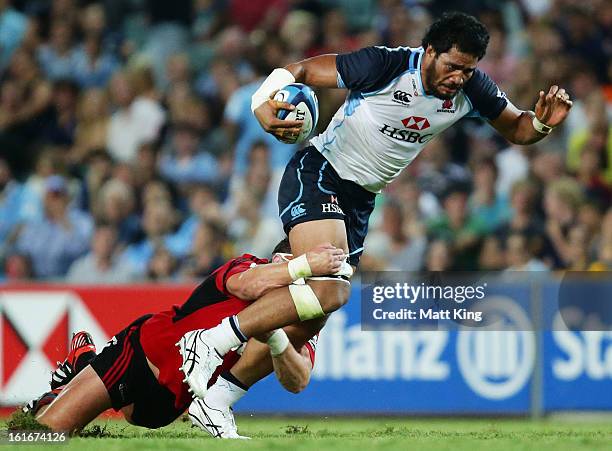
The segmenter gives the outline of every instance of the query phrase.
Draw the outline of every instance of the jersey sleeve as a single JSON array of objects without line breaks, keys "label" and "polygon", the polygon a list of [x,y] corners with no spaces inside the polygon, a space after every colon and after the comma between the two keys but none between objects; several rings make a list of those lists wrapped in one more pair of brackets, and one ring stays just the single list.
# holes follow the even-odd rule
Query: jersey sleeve
[{"label": "jersey sleeve", "polygon": [[318,338],[318,334],[317,334],[307,341],[304,346],[305,346],[309,353],[310,358],[312,367],[314,368],[315,360],[316,349]]},{"label": "jersey sleeve", "polygon": [[471,102],[474,111],[472,113],[491,120],[496,119],[506,107],[508,103],[505,93],[501,91],[495,82],[485,73],[476,69],[473,75],[466,84],[464,88],[464,92]]},{"label": "jersey sleeve", "polygon": [[226,286],[227,280],[234,275],[245,271],[257,265],[267,263],[268,261],[264,259],[260,259],[250,254],[245,254],[240,257],[232,259],[215,271],[215,283],[218,290],[230,296]]},{"label": "jersey sleeve", "polygon": [[[415,53],[408,48],[400,47],[392,49],[384,47],[367,47],[354,52],[337,55],[336,62],[338,87],[364,92],[372,92],[381,89],[402,73],[409,69],[410,56]],[[416,57],[411,59],[416,61]]]}]

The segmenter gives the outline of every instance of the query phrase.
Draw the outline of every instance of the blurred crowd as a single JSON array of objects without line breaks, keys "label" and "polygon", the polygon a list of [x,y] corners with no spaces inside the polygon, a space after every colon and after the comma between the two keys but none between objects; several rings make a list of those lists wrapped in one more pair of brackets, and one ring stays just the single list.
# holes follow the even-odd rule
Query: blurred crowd
[{"label": "blurred crowd", "polygon": [[[488,27],[491,37],[488,53],[480,64],[519,108],[532,109],[540,91],[556,83],[566,88],[575,102],[567,122],[541,143],[527,147],[510,146],[485,123],[467,118],[434,141],[378,199],[362,259],[362,270],[612,270],[612,3],[601,0],[469,0],[464,2],[401,0],[0,0],[0,277],[3,281],[56,280],[83,283],[192,280],[206,275],[227,258],[246,252],[265,257],[283,234],[275,199],[284,166],[298,146],[284,145],[262,131],[250,110],[250,97],[270,70],[319,53],[345,52],[371,45],[418,47],[427,25],[444,11],[458,9],[477,15]],[[318,127],[322,131],[347,94],[341,89],[319,92],[321,116]]]}]

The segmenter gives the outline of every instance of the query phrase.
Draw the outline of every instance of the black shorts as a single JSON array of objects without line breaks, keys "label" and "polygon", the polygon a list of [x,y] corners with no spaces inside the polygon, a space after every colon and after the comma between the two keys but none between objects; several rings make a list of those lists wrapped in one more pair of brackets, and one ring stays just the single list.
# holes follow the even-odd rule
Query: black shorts
[{"label": "black shorts", "polygon": [[288,234],[291,228],[300,223],[324,219],[339,219],[345,222],[349,251],[349,264],[357,266],[363,250],[363,244],[367,234],[369,218],[374,208],[375,194],[370,192],[353,182],[341,179],[332,166],[314,146],[309,146],[294,155],[286,167],[280,186],[278,199],[279,213],[286,233]]},{"label": "black shorts", "polygon": [[113,409],[117,411],[124,407],[133,403],[132,421],[137,425],[149,428],[158,428],[172,423],[183,412],[175,408],[175,396],[170,390],[159,384],[148,364],[139,340],[141,326],[151,315],[146,315],[138,319],[112,338],[99,354],[89,363],[103,382],[110,396]]}]

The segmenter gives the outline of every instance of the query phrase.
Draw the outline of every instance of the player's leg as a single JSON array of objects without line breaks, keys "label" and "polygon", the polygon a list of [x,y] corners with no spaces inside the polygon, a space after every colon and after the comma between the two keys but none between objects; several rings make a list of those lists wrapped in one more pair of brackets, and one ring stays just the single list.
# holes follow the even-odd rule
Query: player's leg
[{"label": "player's leg", "polygon": [[111,407],[111,399],[103,383],[91,366],[87,366],[66,386],[55,400],[45,409],[40,412],[36,418],[40,423],[46,425],[55,431],[72,431],[80,429],[96,418],[99,414]]},{"label": "player's leg", "polygon": [[50,384],[51,390],[30,402],[22,408],[23,413],[28,413],[34,416],[44,411],[59,395],[65,386],[81,371],[89,364],[96,355],[96,347],[90,334],[84,331],[73,334],[69,348],[68,354],[62,363],[58,362],[57,368],[52,372]]},{"label": "player's leg", "polygon": [[[233,405],[245,395],[250,386],[262,379],[273,371],[272,359],[267,345],[257,340],[250,340],[238,362],[228,371],[219,375],[218,379],[208,391],[204,399],[197,399],[193,401],[189,409],[189,415],[194,425],[218,438],[246,438],[238,434],[232,410]],[[326,321],[326,317],[287,326],[284,329],[293,346],[299,349],[320,331]]]},{"label": "player's leg", "polygon": [[[296,305],[296,300],[291,293],[285,293],[289,289],[281,289],[264,296],[236,315],[240,330],[246,337],[251,337],[268,332],[271,330],[301,321]],[[348,252],[346,229],[344,221],[336,219],[325,219],[301,223],[292,228],[289,234],[289,238],[293,255],[300,255],[323,243],[329,243]],[[336,310],[347,302],[350,292],[350,286],[345,280],[340,279],[336,280],[308,280],[307,283],[314,293],[320,306],[322,313],[328,314]]]},{"label": "player's leg", "polygon": [[[373,209],[375,195],[351,182],[341,179],[328,162],[316,149],[310,148],[297,154],[289,164],[285,172],[279,193],[279,203],[280,215],[289,237],[294,255],[301,254],[323,243],[330,243],[348,252],[350,264],[356,266],[367,231],[368,218]],[[221,356],[250,338],[293,323],[319,317],[336,310],[346,302],[350,293],[350,285],[345,279],[308,280],[306,285],[294,285],[269,292],[237,315],[224,319],[221,324],[211,329],[191,331],[184,335],[178,344],[183,360],[182,370],[191,389],[200,397],[205,397],[209,379],[222,361]]]},{"label": "player's leg", "polygon": [[[249,340],[244,352],[239,360],[229,371],[234,378],[241,382],[243,386],[250,387],[273,371],[273,367],[268,345],[256,340]],[[327,320],[327,316],[325,317],[290,325],[283,328],[293,346],[297,349],[301,348],[310,339],[319,333]]]}]

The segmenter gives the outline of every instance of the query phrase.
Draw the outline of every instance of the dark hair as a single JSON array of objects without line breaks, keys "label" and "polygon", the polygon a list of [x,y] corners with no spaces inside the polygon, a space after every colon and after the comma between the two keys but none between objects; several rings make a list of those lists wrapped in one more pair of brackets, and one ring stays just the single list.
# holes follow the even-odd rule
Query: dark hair
[{"label": "dark hair", "polygon": [[274,248],[272,252],[272,256],[273,255],[277,253],[291,253],[291,249],[288,237],[286,237],[278,243]]},{"label": "dark hair", "polygon": [[485,26],[473,16],[464,13],[456,12],[445,13],[444,15],[430,26],[422,40],[422,46],[426,49],[428,45],[431,45],[437,54],[448,52],[454,46],[462,52],[475,56],[480,60],[485,54],[489,40],[489,34]]}]

